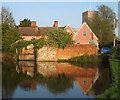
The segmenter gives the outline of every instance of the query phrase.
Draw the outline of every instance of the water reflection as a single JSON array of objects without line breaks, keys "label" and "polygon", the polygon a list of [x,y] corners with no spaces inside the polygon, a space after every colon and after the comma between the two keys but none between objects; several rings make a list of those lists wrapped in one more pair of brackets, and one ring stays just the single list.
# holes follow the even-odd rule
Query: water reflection
[{"label": "water reflection", "polygon": [[[79,67],[66,63],[49,62],[37,62],[37,73],[42,74],[43,78],[44,77],[58,76],[62,74],[72,79],[74,79],[77,84],[84,94],[87,94],[91,88],[98,78],[99,76],[99,68],[88,68],[86,69],[82,67]],[[32,77],[34,76],[35,68],[34,70],[35,65],[34,67],[34,62],[20,61],[19,64],[19,69],[17,65],[16,67],[16,70],[19,74],[20,72],[25,73],[25,71],[27,75]],[[59,89],[60,89],[59,84],[64,86],[65,84],[66,83],[61,80],[63,77],[61,79],[57,80],[57,78],[55,78],[49,81],[52,81],[53,88],[55,89],[54,87],[58,88]],[[56,81],[56,83],[54,82],[53,84],[53,81]],[[48,86],[50,85],[49,83]]]},{"label": "water reflection", "polygon": [[[108,88],[110,83],[109,80],[109,73],[108,69],[106,70],[104,74],[104,67],[102,70],[102,74],[99,68],[100,67],[90,68],[86,68],[74,65],[72,65],[68,63],[47,62],[37,62],[37,63],[30,61],[19,61],[15,68],[12,68],[17,71],[15,72],[11,71],[15,78],[10,81],[15,81],[15,79],[17,80],[16,85],[16,87],[14,87],[14,92],[11,93],[14,93],[9,96],[12,97],[20,97],[20,93],[19,95],[17,94],[19,87],[20,89],[19,91],[24,93],[24,91],[26,91],[25,93],[30,96],[29,92],[27,91],[33,91],[31,92],[33,96],[31,97],[35,97],[36,96],[40,98],[41,97],[45,97],[42,95],[38,95],[38,94],[33,95],[34,93],[34,91],[39,91],[39,94],[41,94],[44,92],[42,91],[47,91],[46,93],[46,97],[51,97],[53,98],[57,96],[58,97],[67,97],[69,98],[70,96],[75,97],[74,94],[75,92],[76,96],[76,97],[87,98],[91,96],[93,96],[92,97],[101,93],[107,88]],[[3,86],[3,97],[8,97],[6,94],[6,88],[8,87]],[[100,88],[104,81],[105,85],[99,92],[98,88]],[[5,77],[9,74],[5,75],[3,76]],[[104,76],[106,76],[106,79],[104,79]],[[4,80],[3,82],[5,83],[6,81]],[[76,90],[76,87],[79,87],[79,89],[77,88]],[[106,84],[105,82],[104,80],[106,80]],[[28,97],[26,96],[25,96],[23,97]],[[7,69],[6,71],[8,71]],[[101,77],[102,75],[102,79]]]}]

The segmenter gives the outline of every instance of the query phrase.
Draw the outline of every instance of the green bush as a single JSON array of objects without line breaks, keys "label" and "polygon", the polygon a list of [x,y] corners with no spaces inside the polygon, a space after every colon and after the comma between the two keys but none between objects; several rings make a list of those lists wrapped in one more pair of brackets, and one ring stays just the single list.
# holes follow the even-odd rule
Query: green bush
[{"label": "green bush", "polygon": [[112,49],[112,53],[111,58],[116,59],[120,59],[120,47],[113,47]]}]

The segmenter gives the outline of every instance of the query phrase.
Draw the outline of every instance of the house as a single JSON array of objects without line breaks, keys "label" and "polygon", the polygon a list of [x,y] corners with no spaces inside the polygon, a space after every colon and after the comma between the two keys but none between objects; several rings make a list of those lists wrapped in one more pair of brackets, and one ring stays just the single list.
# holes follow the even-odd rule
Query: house
[{"label": "house", "polygon": [[75,29],[70,26],[71,25],[67,25],[64,27],[58,27],[58,21],[54,21],[53,27],[37,27],[36,22],[37,21],[32,21],[31,23],[31,27],[18,27],[18,30],[21,36],[21,38],[27,41],[29,41],[34,38],[34,39],[38,39],[43,37],[43,38],[47,39],[47,35],[51,29],[58,28],[59,29],[63,29],[70,33],[70,34],[74,35],[75,33]]},{"label": "house", "polygon": [[78,30],[74,36],[74,38],[75,44],[79,44],[77,45],[84,44],[95,44],[98,48],[99,43],[98,42],[98,38],[97,37],[93,32],[86,22],[84,22],[80,28]]}]

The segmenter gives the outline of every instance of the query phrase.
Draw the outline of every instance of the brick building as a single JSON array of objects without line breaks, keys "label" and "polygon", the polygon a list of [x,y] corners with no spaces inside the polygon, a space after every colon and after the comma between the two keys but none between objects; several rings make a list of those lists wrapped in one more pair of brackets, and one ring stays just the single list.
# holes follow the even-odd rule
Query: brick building
[{"label": "brick building", "polygon": [[77,45],[84,44],[95,44],[98,48],[98,44],[99,45],[97,36],[95,35],[86,22],[84,22],[80,28],[78,30],[74,36],[75,44],[79,44]]},{"label": "brick building", "polygon": [[31,23],[31,27],[19,27],[18,29],[21,36],[21,38],[22,38],[27,41],[29,41],[34,38],[34,39],[38,39],[43,37],[44,38],[46,39],[47,38],[47,34],[48,34],[50,30],[56,28],[65,30],[71,34],[75,35],[76,30],[69,25],[67,25],[63,27],[58,27],[58,21],[54,21],[53,27],[37,27],[36,23],[37,25],[36,21],[32,21]]},{"label": "brick building", "polygon": [[87,22],[85,23],[89,23],[89,20],[90,22],[93,17],[98,11],[86,11],[82,13],[82,23]]},{"label": "brick building", "polygon": [[29,41],[34,38],[35,39],[43,38],[47,39],[47,35],[49,32],[51,30],[55,28],[66,30],[68,32],[73,35],[73,39],[75,42],[75,44],[80,45],[82,44],[83,45],[93,44],[97,46],[99,50],[99,40],[95,34],[93,32],[89,26],[88,23],[97,11],[85,11],[87,12],[83,12],[82,15],[82,26],[76,31],[73,27],[72,28],[69,24],[63,27],[59,27],[58,25],[58,21],[54,21],[53,26],[54,27],[38,27],[36,21],[32,21],[31,24],[31,26],[29,27],[18,27],[19,32],[21,36],[21,38],[27,41]]}]

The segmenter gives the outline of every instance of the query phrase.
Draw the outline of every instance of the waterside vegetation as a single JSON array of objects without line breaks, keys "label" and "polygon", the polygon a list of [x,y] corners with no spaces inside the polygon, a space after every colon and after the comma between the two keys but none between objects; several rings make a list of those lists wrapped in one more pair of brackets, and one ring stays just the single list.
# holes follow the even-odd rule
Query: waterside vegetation
[{"label": "waterside vegetation", "polygon": [[106,98],[106,100],[110,100],[110,99],[114,98],[118,99],[119,97],[119,93],[118,95],[119,91],[119,86],[120,88],[119,81],[119,72],[118,71],[119,67],[118,67],[120,64],[120,60],[112,59],[110,59],[110,66],[112,74],[113,80],[112,79],[113,82],[110,88],[106,90],[103,94],[97,96],[97,98]]}]

